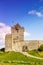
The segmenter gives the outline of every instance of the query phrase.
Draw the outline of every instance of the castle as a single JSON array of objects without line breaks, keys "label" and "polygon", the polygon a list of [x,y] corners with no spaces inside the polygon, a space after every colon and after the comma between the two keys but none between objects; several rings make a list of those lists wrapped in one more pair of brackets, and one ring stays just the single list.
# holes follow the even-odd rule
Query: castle
[{"label": "castle", "polygon": [[28,50],[32,50],[40,48],[38,47],[43,44],[43,41],[41,40],[24,40],[24,27],[21,27],[17,22],[17,24],[11,27],[11,34],[6,34],[5,39],[5,51],[8,52],[6,51],[11,51],[22,52],[23,51],[24,52]]}]

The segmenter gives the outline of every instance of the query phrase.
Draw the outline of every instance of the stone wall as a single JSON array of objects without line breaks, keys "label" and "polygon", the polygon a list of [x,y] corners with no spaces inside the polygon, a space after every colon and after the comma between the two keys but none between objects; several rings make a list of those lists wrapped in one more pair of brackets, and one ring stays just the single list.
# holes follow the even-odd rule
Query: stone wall
[{"label": "stone wall", "polygon": [[43,41],[37,40],[31,40],[29,41],[25,41],[17,42],[14,44],[13,45],[13,51],[20,52],[24,51],[23,50],[23,46],[27,46],[28,50],[31,50],[38,49],[40,46],[41,45],[43,44]]},{"label": "stone wall", "polygon": [[7,34],[5,38],[5,51],[12,51],[12,35],[11,34]]},{"label": "stone wall", "polygon": [[28,47],[28,50],[32,50],[40,48],[39,47],[39,41],[35,40],[31,40],[29,41],[25,41]]},{"label": "stone wall", "polygon": [[41,46],[39,45],[43,45],[43,41],[41,40],[34,40],[24,41],[20,41],[12,44],[12,36],[11,35],[7,35],[6,37],[6,41],[4,42],[6,42],[5,47],[5,51],[11,51],[22,52],[23,50],[23,46],[27,46],[28,50],[32,50],[37,49]]}]

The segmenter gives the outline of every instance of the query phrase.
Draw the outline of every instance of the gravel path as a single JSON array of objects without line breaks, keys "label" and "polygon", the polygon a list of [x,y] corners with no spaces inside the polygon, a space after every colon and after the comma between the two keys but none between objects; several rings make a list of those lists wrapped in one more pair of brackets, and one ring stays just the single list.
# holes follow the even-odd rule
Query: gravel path
[{"label": "gravel path", "polygon": [[27,56],[28,57],[30,57],[43,60],[43,58],[34,56],[29,54],[26,52],[20,52],[23,54]]}]

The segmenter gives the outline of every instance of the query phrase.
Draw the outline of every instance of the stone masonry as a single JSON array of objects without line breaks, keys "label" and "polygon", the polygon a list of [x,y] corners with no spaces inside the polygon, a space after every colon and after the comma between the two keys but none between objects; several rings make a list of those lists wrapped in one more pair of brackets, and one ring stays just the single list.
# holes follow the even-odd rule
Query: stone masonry
[{"label": "stone masonry", "polygon": [[38,49],[39,47],[39,46],[43,44],[43,40],[26,40],[28,41],[24,40],[24,27],[21,27],[17,22],[17,24],[11,27],[11,34],[6,34],[5,39],[5,49],[6,53],[8,51],[13,51],[20,52],[28,50],[26,49],[31,50]]}]

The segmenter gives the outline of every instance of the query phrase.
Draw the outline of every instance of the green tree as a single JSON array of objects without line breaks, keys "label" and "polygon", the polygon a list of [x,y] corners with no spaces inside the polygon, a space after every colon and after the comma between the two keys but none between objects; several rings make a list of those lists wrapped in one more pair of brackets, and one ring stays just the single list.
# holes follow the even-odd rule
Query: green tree
[{"label": "green tree", "polygon": [[39,52],[43,51],[43,45],[41,45],[38,49],[38,51],[41,51]]}]

